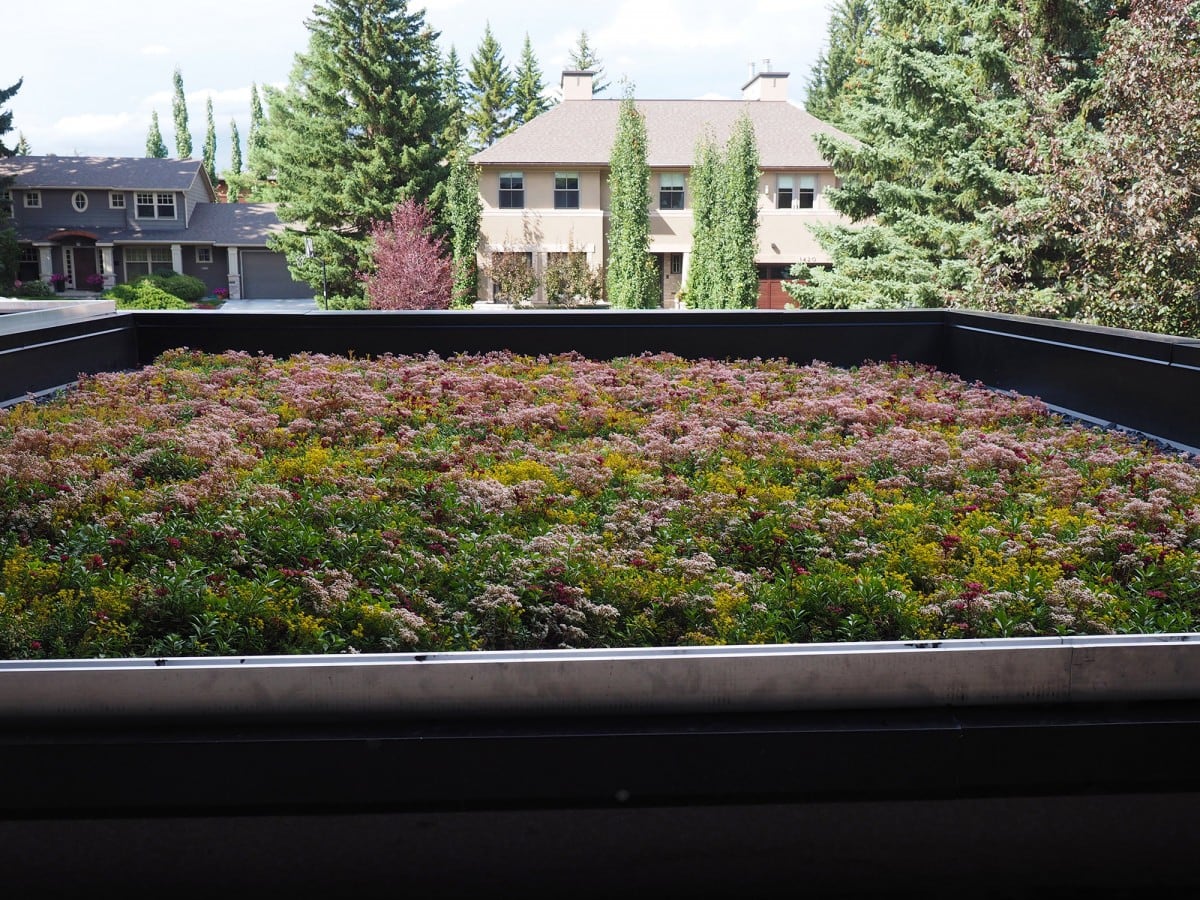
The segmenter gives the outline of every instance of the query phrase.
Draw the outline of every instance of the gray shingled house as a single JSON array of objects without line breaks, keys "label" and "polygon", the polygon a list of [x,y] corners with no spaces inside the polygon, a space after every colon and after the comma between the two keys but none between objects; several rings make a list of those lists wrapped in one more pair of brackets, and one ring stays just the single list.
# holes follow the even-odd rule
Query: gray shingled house
[{"label": "gray shingled house", "polygon": [[11,186],[0,192],[0,207],[12,216],[21,253],[19,279],[49,281],[54,273],[63,275],[62,286],[69,290],[89,290],[129,281],[143,274],[174,271],[199,278],[212,291],[227,289],[232,300],[313,296],[312,286],[292,280],[284,256],[267,248],[267,239],[284,228],[272,203],[220,203],[200,160],[47,156],[20,156],[0,160],[0,176],[13,179]]}]

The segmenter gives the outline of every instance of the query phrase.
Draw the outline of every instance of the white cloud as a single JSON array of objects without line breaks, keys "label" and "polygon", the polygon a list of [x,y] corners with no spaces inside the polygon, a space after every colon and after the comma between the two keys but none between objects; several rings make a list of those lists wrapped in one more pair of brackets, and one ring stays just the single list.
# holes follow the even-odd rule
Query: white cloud
[{"label": "white cloud", "polygon": [[125,112],[112,114],[87,113],[59,118],[45,133],[48,139],[56,141],[60,139],[68,141],[77,141],[81,139],[104,138],[112,136],[122,136],[138,126],[133,115]]},{"label": "white cloud", "polygon": [[138,52],[142,55],[147,56],[164,56],[170,54],[171,50],[169,47],[159,44],[147,45],[140,48]]}]

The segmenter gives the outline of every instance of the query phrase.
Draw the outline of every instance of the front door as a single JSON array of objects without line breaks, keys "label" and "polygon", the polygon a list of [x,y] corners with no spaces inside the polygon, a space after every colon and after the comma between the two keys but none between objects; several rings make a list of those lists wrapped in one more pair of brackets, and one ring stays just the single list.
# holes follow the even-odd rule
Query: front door
[{"label": "front door", "polygon": [[667,308],[676,308],[678,304],[678,294],[682,286],[682,253],[670,253],[662,255],[661,262],[663,297],[663,305]]},{"label": "front door", "polygon": [[98,273],[96,250],[95,246],[73,247],[73,288],[77,290],[91,290],[96,288],[88,282],[88,277]]}]

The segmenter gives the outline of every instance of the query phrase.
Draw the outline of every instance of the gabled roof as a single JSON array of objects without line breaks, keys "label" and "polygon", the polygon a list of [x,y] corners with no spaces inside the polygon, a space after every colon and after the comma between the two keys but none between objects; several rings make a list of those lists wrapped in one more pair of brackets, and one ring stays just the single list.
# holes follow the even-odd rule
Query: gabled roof
[{"label": "gabled roof", "polygon": [[[162,245],[172,243],[248,247],[265,247],[269,235],[282,232],[285,227],[278,217],[275,203],[200,203],[195,206],[188,227],[143,229],[124,227],[86,227],[89,236],[102,243]],[[16,229],[18,241],[41,242],[61,237],[64,231],[58,226],[36,225],[18,225]]]},{"label": "gabled roof", "polygon": [[[851,142],[855,139],[786,101],[702,100],[635,100],[635,104],[645,118],[648,143],[647,162],[652,168],[691,167],[698,140],[707,132],[719,146],[724,144],[740,114],[747,113],[754,127],[761,168],[828,168],[817,147],[813,136],[819,132]],[[475,163],[489,165],[552,165],[607,166],[616,133],[617,116],[621,100],[590,100],[564,101],[472,157]]]},{"label": "gabled roof", "polygon": [[86,189],[188,191],[198,179],[203,179],[209,197],[216,196],[201,160],[126,157],[18,156],[0,160],[0,177],[14,178],[13,187],[20,189]]}]

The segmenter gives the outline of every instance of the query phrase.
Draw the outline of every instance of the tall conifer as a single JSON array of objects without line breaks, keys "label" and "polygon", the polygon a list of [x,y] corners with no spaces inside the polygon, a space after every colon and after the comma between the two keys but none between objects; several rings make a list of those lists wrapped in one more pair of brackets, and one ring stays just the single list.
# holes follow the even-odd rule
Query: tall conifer
[{"label": "tall conifer", "polygon": [[498,139],[511,131],[514,114],[514,83],[504,59],[502,50],[490,28],[490,23],[486,23],[484,35],[472,59],[469,74],[469,92],[467,120],[472,145],[478,149],[488,147]]}]

